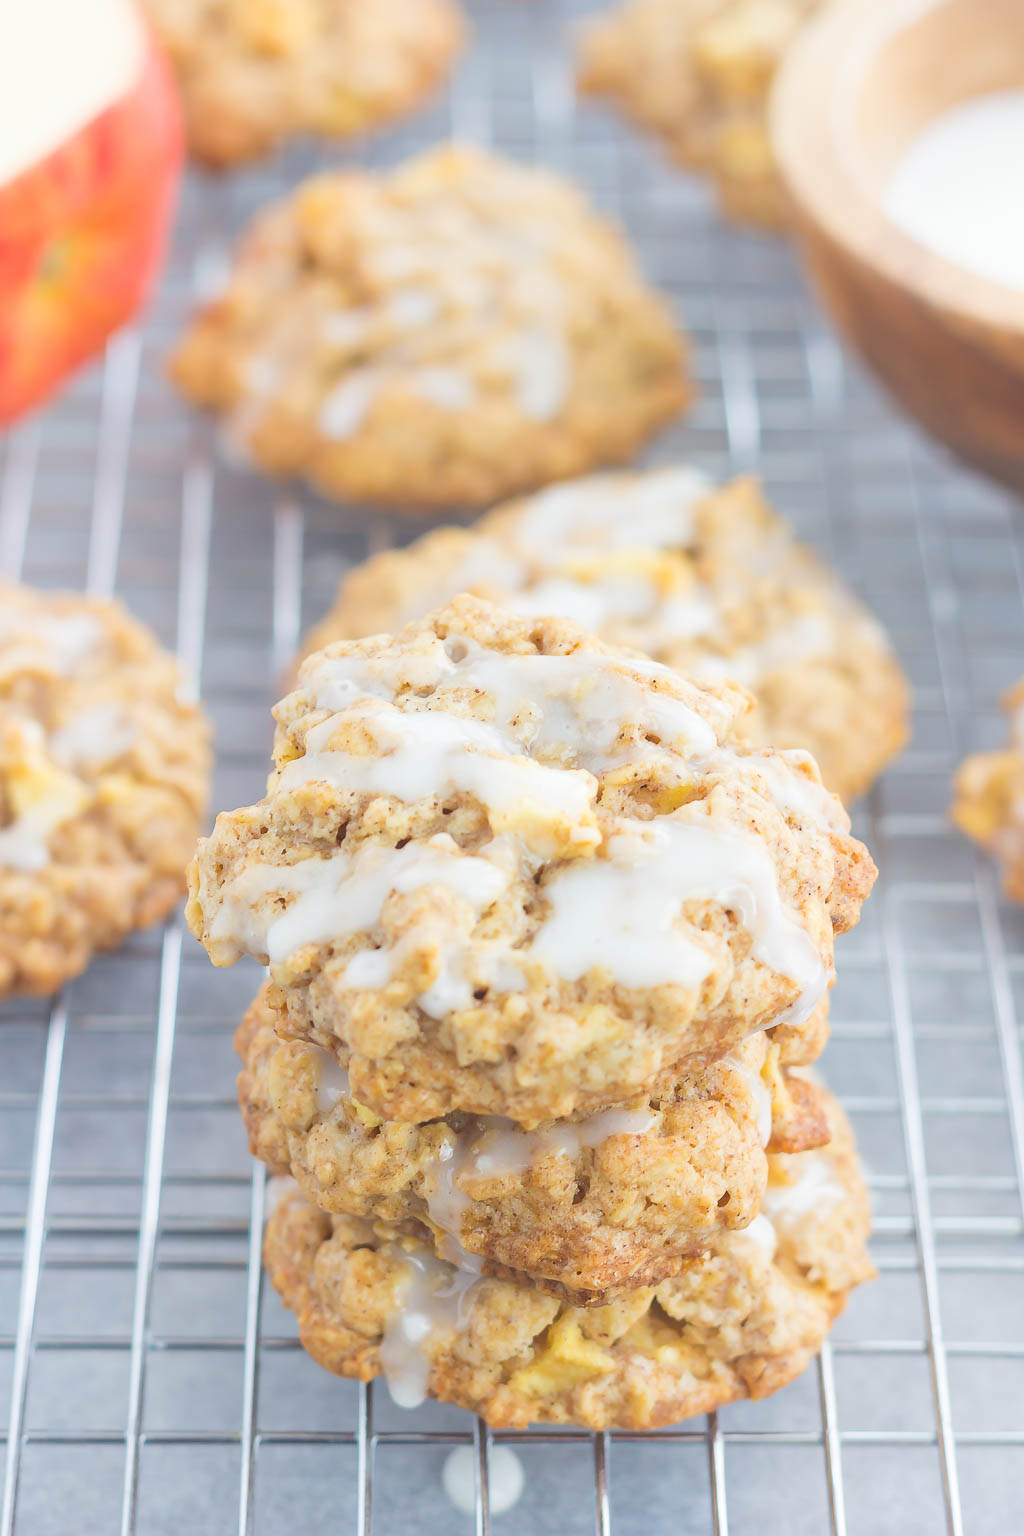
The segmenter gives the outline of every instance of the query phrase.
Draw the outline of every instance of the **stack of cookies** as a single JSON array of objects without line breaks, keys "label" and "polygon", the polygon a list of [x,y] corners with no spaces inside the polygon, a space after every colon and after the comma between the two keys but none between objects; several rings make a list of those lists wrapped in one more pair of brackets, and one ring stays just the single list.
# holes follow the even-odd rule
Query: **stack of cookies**
[{"label": "stack of cookies", "polygon": [[842,1112],[803,1070],[823,1048],[835,936],[855,923],[875,870],[808,756],[745,745],[740,730],[751,699],[734,683],[694,684],[669,668],[597,640],[568,620],[515,616],[478,598],[462,597],[397,634],[331,644],[305,661],[296,688],[276,709],[275,767],[261,803],[221,816],[193,865],[189,921],[217,965],[251,954],[270,966],[269,979],[239,1031],[241,1100],[253,1150],[280,1175],[266,1234],[266,1262],[311,1354],[332,1371],[367,1380],[381,1373],[403,1405],[430,1395],[474,1409],[501,1426],[541,1420],[642,1429],[781,1387],[814,1353],[850,1288],[868,1275],[866,1199]]}]

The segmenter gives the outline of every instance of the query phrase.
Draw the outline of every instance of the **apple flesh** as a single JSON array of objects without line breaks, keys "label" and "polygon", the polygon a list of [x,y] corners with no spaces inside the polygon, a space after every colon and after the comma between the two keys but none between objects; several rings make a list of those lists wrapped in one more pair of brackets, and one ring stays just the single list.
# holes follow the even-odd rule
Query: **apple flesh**
[{"label": "apple flesh", "polygon": [[132,0],[28,0],[6,8],[0,19],[0,423],[8,422],[43,400],[139,309],[158,270],[173,210],[183,156],[182,126],[175,87],[167,66]]}]

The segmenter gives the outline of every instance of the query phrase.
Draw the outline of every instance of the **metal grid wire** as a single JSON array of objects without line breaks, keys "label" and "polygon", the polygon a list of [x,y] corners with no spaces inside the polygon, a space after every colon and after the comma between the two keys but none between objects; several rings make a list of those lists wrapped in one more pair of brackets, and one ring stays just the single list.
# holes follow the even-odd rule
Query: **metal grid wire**
[{"label": "metal grid wire", "polygon": [[[452,131],[569,172],[628,227],[651,277],[670,295],[693,338],[702,400],[684,424],[657,446],[656,459],[687,456],[718,476],[757,465],[773,498],[888,623],[915,684],[914,743],[855,818],[884,872],[859,928],[841,943],[827,1073],[852,1113],[874,1189],[878,1280],[857,1293],[817,1364],[777,1397],[654,1434],[494,1433],[450,1407],[397,1411],[383,1390],[335,1381],[309,1362],[259,1268],[264,1176],[248,1162],[234,1101],[231,1031],[258,982],[252,967],[216,973],[177,920],[100,959],[52,1005],[8,1005],[0,1029],[0,1400],[9,1406],[0,1533],[369,1531],[675,1533],[989,1533],[1017,1528],[1024,1497],[1024,1116],[1017,1009],[1024,1004],[1024,918],[1002,903],[990,866],[947,827],[949,774],[964,751],[1000,739],[996,697],[1020,673],[1024,641],[1024,521],[1010,500],[941,460],[852,369],[818,318],[785,245],[723,229],[699,189],[600,109],[574,106],[564,26],[584,5],[483,0],[472,7],[476,41],[446,100],[413,125],[366,146],[356,158],[380,165]],[[346,514],[225,463],[206,425],[193,423],[162,379],[161,361],[192,301],[222,266],[229,237],[250,211],[315,162],[293,154],[269,168],[187,188],[171,267],[144,329],[123,335],[49,412],[10,435],[0,457],[0,567],[36,583],[116,591],[180,651],[217,724],[216,806],[243,804],[262,790],[274,675],[349,563],[414,531],[397,519]],[[494,1442],[514,1444],[526,1471],[525,1494],[509,1515],[490,1515],[487,1476]],[[438,1474],[451,1446],[475,1448],[476,1512],[465,1517],[447,1502]]]}]

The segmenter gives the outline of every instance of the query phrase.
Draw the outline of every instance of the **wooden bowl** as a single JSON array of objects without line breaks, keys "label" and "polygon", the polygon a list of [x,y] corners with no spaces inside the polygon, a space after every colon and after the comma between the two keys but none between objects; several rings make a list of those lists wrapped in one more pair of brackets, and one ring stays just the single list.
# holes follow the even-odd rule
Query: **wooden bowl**
[{"label": "wooden bowl", "polygon": [[[771,121],[780,168],[794,205],[795,229],[813,280],[835,324],[908,411],[960,455],[1020,490],[1024,490],[1024,293],[968,272],[932,252],[894,225],[882,210],[883,195],[892,172],[913,140],[931,120],[969,98],[1024,87],[1024,0],[838,0],[800,33],[775,82]],[[1024,197],[1024,167],[1021,180],[1006,196]]]}]

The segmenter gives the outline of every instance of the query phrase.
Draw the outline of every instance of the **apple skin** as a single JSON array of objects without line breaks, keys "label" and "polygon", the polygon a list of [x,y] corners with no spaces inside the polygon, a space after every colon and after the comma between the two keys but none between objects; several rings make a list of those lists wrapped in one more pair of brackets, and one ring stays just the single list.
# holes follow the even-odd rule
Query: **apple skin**
[{"label": "apple skin", "polygon": [[142,68],[130,91],[84,125],[68,141],[0,187],[0,423],[7,423],[44,400],[140,308],[158,271],[173,214],[184,155],[182,121],[175,83],[148,28]]}]

